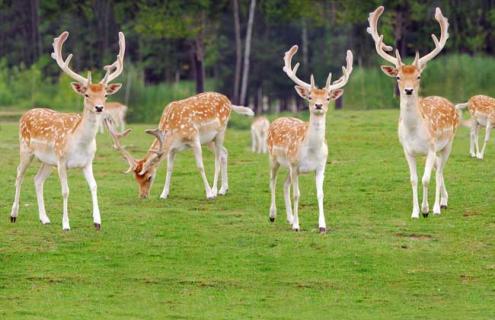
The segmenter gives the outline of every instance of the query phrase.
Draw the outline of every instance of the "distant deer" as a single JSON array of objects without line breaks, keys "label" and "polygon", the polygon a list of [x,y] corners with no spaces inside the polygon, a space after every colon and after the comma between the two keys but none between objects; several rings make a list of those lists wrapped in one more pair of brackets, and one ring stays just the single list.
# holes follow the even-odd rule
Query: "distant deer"
[{"label": "distant deer", "polygon": [[435,50],[420,58],[418,51],[413,63],[409,65],[404,64],[397,50],[395,57],[388,53],[392,48],[384,44],[383,35],[379,35],[377,29],[378,21],[385,8],[381,6],[369,15],[369,26],[368,31],[374,40],[377,53],[384,59],[394,65],[380,67],[385,74],[396,79],[399,87],[400,97],[399,139],[403,147],[405,156],[409,166],[413,197],[413,205],[412,218],[419,218],[419,208],[417,188],[418,178],[417,179],[416,159],[417,155],[426,155],[426,162],[424,174],[422,179],[423,189],[423,200],[421,209],[424,217],[428,216],[429,212],[428,199],[428,188],[433,167],[436,167],[436,189],[433,213],[438,216],[441,212],[441,208],[447,208],[448,196],[444,181],[443,170],[450,154],[455,133],[460,121],[454,105],[445,98],[436,96],[421,98],[419,93],[421,74],[427,63],[439,54],[444,47],[448,38],[448,22],[439,8],[436,8],[435,17],[441,28],[440,41],[434,34],[432,37],[435,44]]},{"label": "distant deer", "polygon": [[[123,136],[127,135],[128,131],[119,134],[114,130],[110,130],[116,147],[122,154],[129,164],[128,172],[132,171],[139,188],[140,198],[148,197],[158,167],[163,158],[167,157],[167,171],[165,185],[160,198],[165,199],[169,196],[170,182],[174,164],[175,154],[188,148],[192,149],[196,160],[196,164],[202,178],[206,193],[206,197],[210,199],[226,193],[228,189],[227,162],[227,149],[223,146],[225,134],[231,111],[244,115],[253,116],[253,111],[249,108],[233,105],[227,97],[221,94],[213,92],[199,94],[183,100],[172,102],[165,107],[158,128],[154,130],[147,130],[147,133],[154,135],[155,139],[144,158],[136,161],[122,146],[120,140]],[[209,185],[204,169],[201,145],[206,144],[213,148],[215,155],[215,169],[213,187]],[[222,187],[217,191],[218,178],[221,171]]]},{"label": "distant deer", "polygon": [[[309,102],[310,119],[308,123],[295,118],[284,117],[276,119],[270,126],[268,132],[268,147],[271,166],[270,183],[271,194],[270,221],[274,222],[276,215],[275,192],[277,175],[280,165],[288,167],[289,172],[284,185],[284,194],[287,217],[287,221],[291,224],[294,231],[299,231],[298,205],[300,196],[298,178],[301,173],[316,172],[316,184],[319,213],[319,232],[326,233],[326,224],[323,206],[323,183],[328,153],[328,149],[325,136],[326,131],[326,116],[329,102],[340,97],[345,91],[341,88],[345,86],[352,71],[353,56],[351,51],[347,51],[346,66],[342,68],[343,74],[341,78],[332,83],[330,73],[327,79],[325,88],[319,89],[315,84],[313,75],[309,84],[299,79],[296,75],[299,64],[292,68],[291,63],[292,58],[298,50],[298,46],[294,46],[285,53],[283,70],[296,85],[295,89],[299,96]],[[293,198],[294,204],[292,210],[290,195],[291,185],[293,189]]]},{"label": "distant deer", "polygon": [[267,143],[266,139],[267,139],[268,130],[270,123],[267,118],[263,116],[260,116],[255,119],[251,125],[252,150],[252,152],[261,153],[267,153]]},{"label": "distant deer", "polygon": [[[483,159],[487,143],[490,139],[490,133],[492,128],[495,124],[495,99],[491,97],[483,95],[477,95],[470,98],[468,102],[459,104],[456,105],[456,109],[461,110],[467,107],[471,115],[470,149],[470,155],[479,159]],[[480,152],[478,143],[479,137],[479,132],[480,126],[485,126],[485,137],[483,146]]]},{"label": "distant deer", "polygon": [[[104,111],[107,116],[112,120],[116,127],[118,127],[120,131],[124,131],[126,123],[125,119],[128,107],[125,105],[118,102],[106,102]],[[102,133],[104,132],[104,127],[103,122],[99,122],[99,132]]]},{"label": "distant deer", "polygon": [[52,167],[56,167],[60,178],[63,200],[63,214],[62,225],[64,230],[69,230],[68,204],[69,188],[67,180],[67,169],[81,168],[91,191],[93,206],[93,220],[95,228],[99,230],[101,226],[101,220],[97,197],[97,185],[93,175],[92,164],[96,150],[96,143],[97,125],[103,112],[107,96],[116,93],[122,85],[118,83],[109,84],[122,73],[125,48],[125,39],[123,33],[119,33],[119,53],[115,62],[111,65],[106,66],[107,73],[101,82],[96,84],[92,83],[90,74],[85,78],[71,70],[69,66],[72,55],[71,53],[65,61],[62,57],[62,47],[68,36],[69,32],[63,32],[60,36],[54,39],[52,57],[66,74],[76,81],[71,84],[75,92],[84,97],[84,110],[82,114],[61,113],[48,109],[39,108],[28,111],[21,117],[19,130],[20,142],[20,163],[17,169],[16,187],[15,198],[10,216],[11,222],[16,222],[19,210],[19,202],[21,186],[26,170],[35,156],[42,164],[34,180],[39,210],[39,218],[42,224],[51,223],[45,211],[43,195],[43,189],[44,183],[52,171]]}]

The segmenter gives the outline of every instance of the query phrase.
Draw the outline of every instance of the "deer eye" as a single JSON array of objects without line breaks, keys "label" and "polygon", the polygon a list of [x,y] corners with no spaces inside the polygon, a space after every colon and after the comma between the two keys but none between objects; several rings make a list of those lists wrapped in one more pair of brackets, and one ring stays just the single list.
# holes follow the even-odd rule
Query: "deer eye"
[{"label": "deer eye", "polygon": [[89,98],[89,95],[87,94],[83,95],[87,98]]},{"label": "deer eye", "polygon": [[398,75],[396,78],[399,82],[400,78]]},{"label": "deer eye", "polygon": [[308,100],[312,100],[312,97],[310,96],[308,96]]},{"label": "deer eye", "polygon": [[417,79],[420,80],[421,78],[421,76],[418,76]]},{"label": "deer eye", "polygon": [[108,97],[108,94],[105,94],[105,98]]},{"label": "deer eye", "polygon": [[147,179],[147,181],[151,181],[152,180],[152,176],[149,176]]}]

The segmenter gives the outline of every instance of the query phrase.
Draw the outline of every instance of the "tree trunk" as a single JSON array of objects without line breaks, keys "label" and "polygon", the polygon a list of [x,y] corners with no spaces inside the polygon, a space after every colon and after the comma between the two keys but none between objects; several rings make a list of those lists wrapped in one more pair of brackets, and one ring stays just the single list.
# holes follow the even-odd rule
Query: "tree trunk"
[{"label": "tree trunk", "polygon": [[203,61],[204,57],[204,51],[203,44],[202,33],[200,33],[194,42],[193,57],[194,68],[196,83],[196,93],[200,93],[204,92],[204,83],[205,73]]},{"label": "tree trunk", "polygon": [[341,95],[335,102],[335,109],[337,110],[341,110],[343,108],[344,104],[343,99],[343,95]]},{"label": "tree trunk", "polygon": [[235,73],[233,95],[232,94],[233,103],[239,104],[239,89],[241,77],[242,57],[242,47],[240,26],[239,9],[238,0],[232,0],[233,6],[234,23],[235,31],[236,53],[236,60]]},{"label": "tree trunk", "polygon": [[252,30],[255,12],[256,0],[251,0],[247,30],[246,37],[246,42],[244,54],[244,68],[242,76],[242,81],[240,99],[240,103],[242,104],[246,101],[247,87],[248,83],[249,67],[249,59],[251,46]]},{"label": "tree trunk", "polygon": [[33,64],[39,58],[42,52],[41,41],[41,37],[39,31],[39,0],[30,0],[31,12],[31,42],[33,50],[32,59]]},{"label": "tree trunk", "polygon": [[302,51],[302,55],[303,67],[304,69],[308,68],[309,63],[308,62],[308,40],[307,23],[305,18],[303,18],[302,21],[302,33],[301,37]]}]

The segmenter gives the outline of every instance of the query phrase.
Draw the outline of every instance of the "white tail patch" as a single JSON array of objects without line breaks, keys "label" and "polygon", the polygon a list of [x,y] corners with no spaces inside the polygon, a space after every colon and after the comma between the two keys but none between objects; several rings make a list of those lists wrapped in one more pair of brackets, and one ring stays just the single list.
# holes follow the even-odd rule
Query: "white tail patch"
[{"label": "white tail patch", "polygon": [[252,117],[255,115],[253,110],[247,107],[234,105],[231,105],[232,110],[239,114],[240,114]]}]

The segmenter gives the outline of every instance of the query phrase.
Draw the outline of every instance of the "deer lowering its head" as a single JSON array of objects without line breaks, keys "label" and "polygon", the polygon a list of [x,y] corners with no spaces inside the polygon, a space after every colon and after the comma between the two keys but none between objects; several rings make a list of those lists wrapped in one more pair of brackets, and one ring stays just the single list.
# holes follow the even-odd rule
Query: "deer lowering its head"
[{"label": "deer lowering its head", "polygon": [[[270,221],[274,222],[276,215],[275,192],[277,173],[281,165],[289,168],[289,172],[284,185],[284,195],[288,222],[292,225],[292,229],[296,231],[300,230],[298,215],[299,190],[298,178],[301,173],[316,172],[316,183],[319,212],[319,229],[322,233],[326,232],[326,225],[323,207],[323,184],[328,152],[325,135],[326,123],[326,114],[329,102],[340,97],[352,71],[353,56],[351,51],[347,51],[347,66],[342,68],[343,73],[342,77],[332,83],[331,74],[328,76],[325,87],[320,89],[315,84],[313,75],[309,84],[299,79],[296,75],[299,64],[292,68],[291,59],[298,50],[298,46],[294,46],[285,53],[284,60],[285,64],[283,69],[290,79],[296,83],[295,89],[299,96],[309,102],[310,119],[308,123],[295,118],[282,117],[275,120],[270,126],[268,132],[268,145],[271,167],[270,182],[271,194]],[[291,185],[293,189],[293,197],[294,205],[292,210],[290,195]]]},{"label": "deer lowering its head", "polygon": [[[132,171],[139,187],[139,195],[143,198],[148,197],[158,167],[163,158],[167,157],[167,171],[165,185],[160,198],[164,199],[168,197],[175,156],[178,152],[191,148],[194,154],[197,166],[203,181],[207,198],[210,199],[226,193],[228,189],[227,162],[227,151],[223,144],[228,121],[232,110],[237,113],[250,116],[254,115],[252,110],[245,107],[232,105],[228,98],[221,94],[213,92],[206,92],[183,100],[171,102],[164,110],[158,128],[146,132],[156,137],[143,159],[136,160],[120,145],[120,138],[127,133],[119,134],[114,130],[110,130],[117,148],[121,151],[123,156],[130,163],[128,172]],[[213,185],[211,188],[205,173],[202,156],[202,144],[208,144],[215,152],[215,169]],[[219,192],[217,188],[218,178],[221,171],[222,184]]]},{"label": "deer lowering its head", "polygon": [[65,61],[62,57],[62,46],[69,36],[68,32],[64,32],[59,37],[54,39],[52,56],[63,71],[77,82],[71,83],[73,90],[84,98],[84,109],[82,114],[75,114],[61,113],[48,109],[39,108],[28,111],[21,117],[19,130],[20,142],[20,163],[17,169],[16,188],[15,197],[11,213],[11,221],[15,222],[18,215],[20,192],[21,186],[25,173],[33,158],[39,159],[41,166],[35,178],[35,186],[39,210],[39,219],[44,224],[51,223],[45,211],[43,195],[43,186],[53,167],[57,167],[60,179],[63,198],[63,212],[62,225],[64,230],[69,230],[68,203],[69,189],[67,179],[67,170],[73,168],[81,168],[88,183],[91,191],[93,206],[93,221],[96,229],[100,229],[101,221],[97,198],[97,186],[93,174],[92,164],[96,150],[96,143],[95,138],[99,121],[104,109],[107,96],[116,93],[122,85],[108,83],[118,77],[122,73],[125,47],[124,35],[119,32],[119,42],[120,50],[116,61],[111,65],[105,67],[107,72],[103,80],[98,83],[92,83],[90,73],[86,78],[71,70],[69,66],[72,55],[71,53]]},{"label": "deer lowering its head", "polygon": [[261,153],[267,153],[267,136],[268,130],[270,123],[267,118],[263,116],[258,116],[260,117],[255,118],[251,126],[252,150],[252,152]]},{"label": "deer lowering its head", "polygon": [[417,189],[417,181],[416,156],[421,155],[426,155],[426,162],[424,174],[422,179],[423,189],[423,197],[422,210],[423,216],[427,217],[429,212],[428,199],[428,188],[433,167],[436,167],[436,186],[435,203],[432,212],[437,215],[441,213],[441,208],[447,208],[448,196],[444,181],[443,170],[450,154],[455,133],[459,123],[458,115],[452,103],[444,98],[435,96],[423,98],[419,96],[421,74],[425,68],[427,63],[439,54],[445,45],[448,38],[448,22],[439,8],[436,9],[435,18],[439,23],[441,31],[440,41],[436,36],[432,35],[435,47],[431,52],[421,58],[417,52],[412,65],[404,64],[397,50],[395,57],[387,52],[393,49],[383,43],[383,35],[379,35],[377,29],[378,21],[385,8],[381,6],[369,15],[369,26],[368,31],[374,40],[377,53],[384,59],[394,66],[381,66],[385,74],[396,79],[400,90],[400,102],[399,139],[403,147],[406,159],[409,165],[413,195],[413,209],[411,218],[419,218],[419,209]]}]

